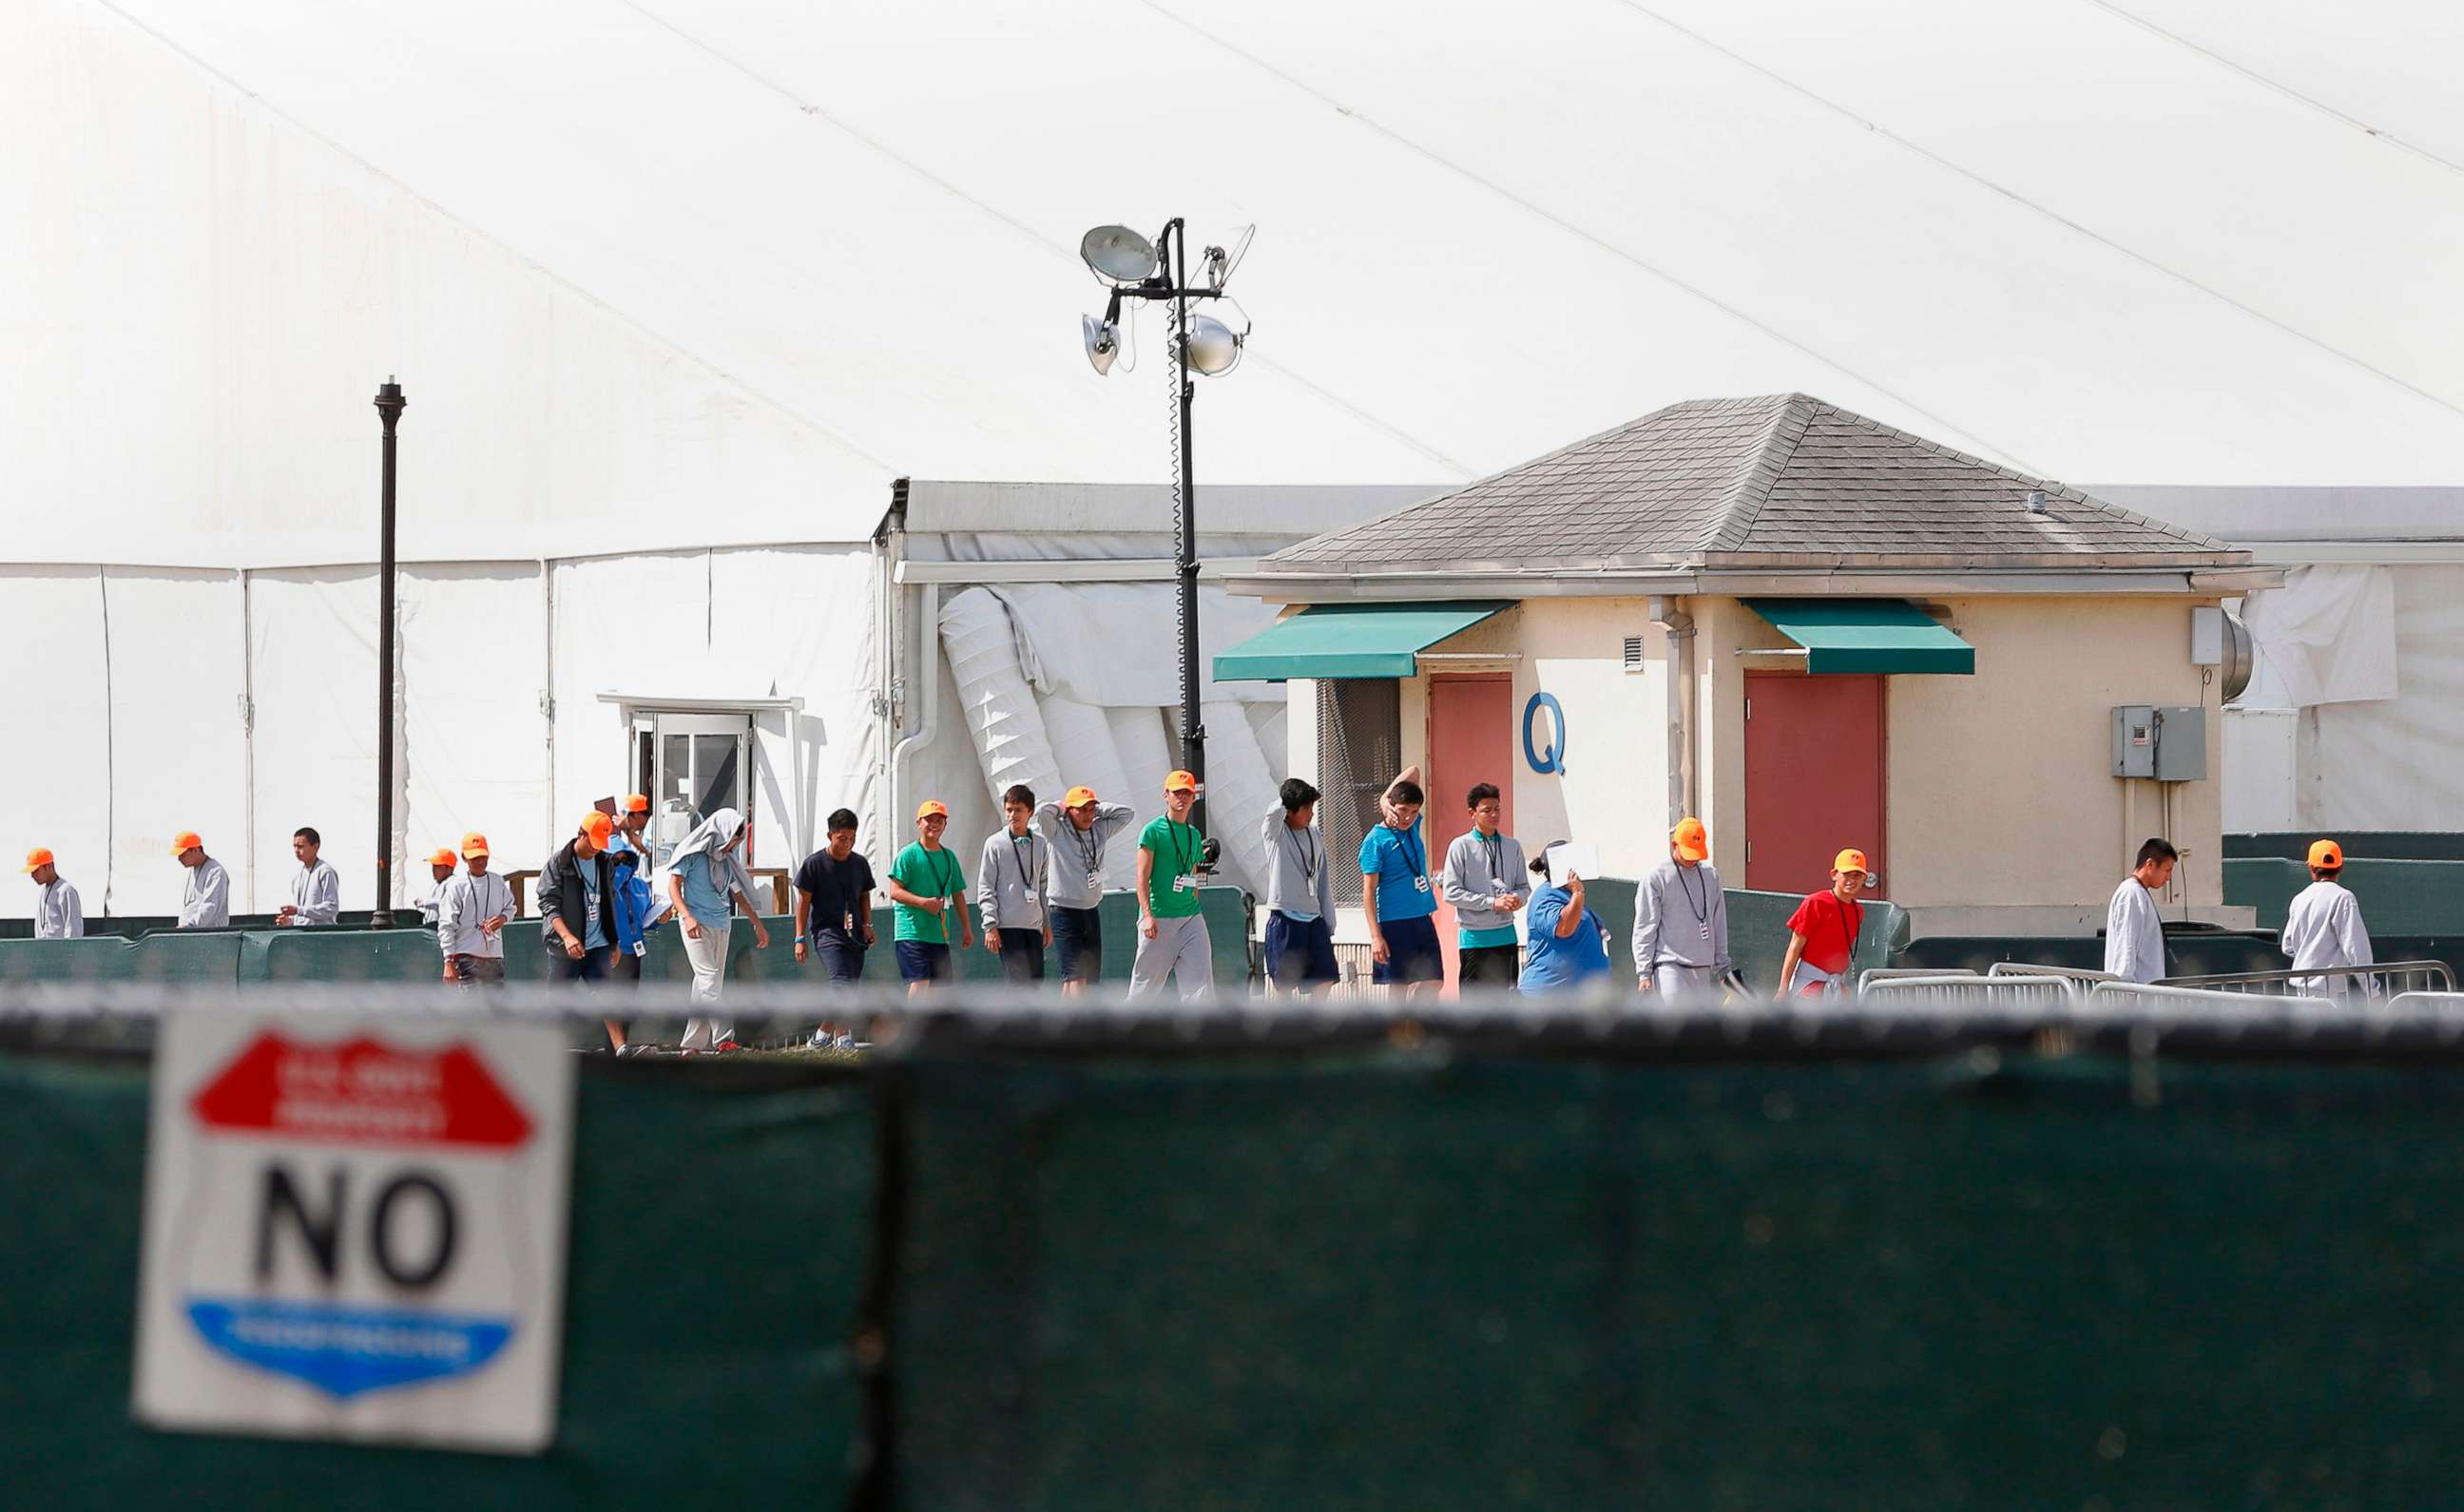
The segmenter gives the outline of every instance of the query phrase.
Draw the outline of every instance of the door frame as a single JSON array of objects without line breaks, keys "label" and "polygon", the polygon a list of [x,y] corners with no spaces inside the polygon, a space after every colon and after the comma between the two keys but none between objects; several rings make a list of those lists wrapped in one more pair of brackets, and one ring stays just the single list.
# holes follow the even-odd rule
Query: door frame
[{"label": "door frame", "polygon": [[[1436,735],[1437,690],[1441,685],[1499,684],[1507,690],[1506,706],[1509,723],[1507,770],[1497,779],[1503,810],[1501,833],[1513,834],[1515,773],[1511,762],[1514,671],[1508,667],[1493,669],[1473,669],[1425,673],[1423,680],[1423,724],[1421,749],[1423,759],[1423,836],[1429,843],[1432,889],[1443,868],[1443,853],[1435,844],[1436,825],[1428,812],[1440,797],[1433,783],[1436,776]],[[1440,996],[1450,999],[1457,996],[1460,973],[1459,949],[1455,936],[1453,910],[1441,892],[1438,898],[1441,955],[1445,975]]]},{"label": "door frame", "polygon": [[[653,824],[665,800],[659,791],[663,758],[662,742],[666,735],[734,735],[737,741],[737,767],[746,831],[743,857],[750,866],[756,845],[755,804],[758,788],[754,765],[758,750],[754,738],[757,711],[679,711],[634,705],[627,707],[627,753],[625,766],[629,780],[640,779],[642,742],[649,741],[649,784],[641,790],[651,798]],[[692,775],[688,773],[688,792],[692,792]]]}]

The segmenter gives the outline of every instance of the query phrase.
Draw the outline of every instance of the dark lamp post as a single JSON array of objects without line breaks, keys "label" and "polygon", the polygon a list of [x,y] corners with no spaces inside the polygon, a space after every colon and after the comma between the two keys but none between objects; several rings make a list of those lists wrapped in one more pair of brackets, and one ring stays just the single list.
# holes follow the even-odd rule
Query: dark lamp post
[{"label": "dark lamp post", "polygon": [[391,929],[392,816],[396,647],[396,487],[397,426],[407,400],[390,374],[373,400],[382,420],[380,613],[378,687],[377,818],[377,891],[370,928]]}]

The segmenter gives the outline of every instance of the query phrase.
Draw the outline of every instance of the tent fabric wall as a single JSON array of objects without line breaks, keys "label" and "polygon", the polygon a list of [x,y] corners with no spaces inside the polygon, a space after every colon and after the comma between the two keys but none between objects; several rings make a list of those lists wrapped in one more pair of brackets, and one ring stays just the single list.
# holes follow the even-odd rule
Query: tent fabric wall
[{"label": "tent fabric wall", "polygon": [[[416,567],[404,572],[397,586],[403,709],[393,904],[410,904],[429,884],[422,856],[473,830],[490,836],[518,866],[533,866],[534,845],[560,842],[579,816],[550,812],[546,716],[542,708],[548,636],[540,568],[534,564],[475,563]],[[376,659],[369,654],[348,687],[368,690]],[[363,882],[345,874],[346,895]]]},{"label": "tent fabric wall", "polygon": [[554,562],[552,569],[554,618],[552,659],[557,734],[553,772],[553,812],[578,815],[599,797],[632,792],[638,776],[628,768],[627,729],[622,710],[599,698],[604,691],[626,690],[647,664],[671,662],[680,648],[703,648],[708,643],[710,561],[704,551],[631,555]]},{"label": "tent fabric wall", "polygon": [[243,837],[204,835],[209,850],[232,870],[233,911],[270,909],[288,900],[290,880],[297,872],[291,839],[299,826],[316,826],[323,841],[322,858],[340,872],[342,908],[371,908],[375,847],[368,831],[376,796],[376,712],[372,705],[377,635],[378,584],[372,570],[334,567],[253,573],[250,576],[251,685],[257,690],[253,745],[255,783],[253,874],[240,865]]},{"label": "tent fabric wall", "polygon": [[[0,787],[7,822],[0,855],[13,862],[36,844],[55,849],[62,874],[78,887],[87,912],[101,913],[107,894],[112,845],[110,719],[103,621],[103,576],[95,566],[36,567],[0,566],[0,642],[12,649],[0,666],[0,702],[18,722],[14,738],[0,741]],[[0,917],[26,918],[33,912],[33,890],[22,876],[0,887]]]},{"label": "tent fabric wall", "polygon": [[2464,831],[2464,767],[2455,756],[2464,750],[2464,564],[2422,563],[2390,568],[2395,627],[2394,679],[2402,694],[2382,701],[2329,704],[2304,711],[2297,746],[2300,827]]},{"label": "tent fabric wall", "polygon": [[884,756],[871,703],[880,680],[876,644],[878,564],[865,547],[811,546],[716,550],[711,557],[710,645],[714,656],[744,665],[803,701],[800,712],[768,714],[756,721],[758,864],[792,867],[823,843],[821,825],[829,812],[844,805],[867,819],[878,800],[874,777]]},{"label": "tent fabric wall", "polygon": [[[103,574],[110,617],[108,693],[112,709],[110,909],[113,914],[177,914],[187,876],[169,854],[170,840],[181,830],[196,829],[231,870],[234,910],[246,908],[248,734],[241,711],[245,690],[245,583],[235,572],[114,567]],[[90,914],[104,911],[99,891],[84,899]],[[352,810],[367,812],[364,798]]]}]

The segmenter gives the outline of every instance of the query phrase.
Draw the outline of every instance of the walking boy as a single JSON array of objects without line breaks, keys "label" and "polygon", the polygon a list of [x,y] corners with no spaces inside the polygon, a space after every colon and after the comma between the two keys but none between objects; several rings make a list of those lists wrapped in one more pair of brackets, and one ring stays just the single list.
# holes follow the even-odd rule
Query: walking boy
[{"label": "walking boy", "polygon": [[226,868],[207,854],[197,832],[183,832],[175,837],[171,852],[188,870],[178,928],[217,928],[229,925],[229,880]]},{"label": "walking boy", "polygon": [[1835,859],[1831,889],[1807,896],[1787,922],[1792,935],[1784,955],[1776,997],[1783,1000],[1793,996],[1837,998],[1842,995],[1861,929],[1862,911],[1859,898],[1870,874],[1865,854],[1852,848],[1839,851]]},{"label": "walking boy", "polygon": [[2151,838],[2141,846],[2133,871],[2118,886],[2109,905],[2106,929],[2104,971],[2119,979],[2142,983],[2152,982],[2167,975],[2162,923],[2152,897],[2167,884],[2178,860],[2178,849],[2162,838]]},{"label": "walking boy", "polygon": [[339,914],[339,878],[334,866],[319,858],[322,841],[316,828],[303,826],[294,833],[294,851],[301,866],[292,882],[292,902],[279,908],[274,923],[278,927],[324,926],[336,924]]},{"label": "walking boy", "polygon": [[1100,914],[1106,848],[1110,841],[1135,821],[1130,805],[1100,803],[1091,787],[1072,786],[1058,802],[1047,802],[1037,809],[1037,821],[1055,855],[1048,895],[1052,936],[1065,997],[1078,994],[1101,976],[1102,939]]},{"label": "walking boy", "polygon": [[1708,864],[1707,831],[1699,819],[1687,817],[1671,830],[1668,860],[1654,869],[1638,887],[1632,948],[1639,991],[1656,991],[1668,998],[1707,994],[1732,971],[1724,894],[1717,869]]},{"label": "walking boy", "polygon": [[1293,777],[1281,785],[1279,802],[1263,817],[1262,834],[1265,849],[1268,915],[1265,932],[1265,968],[1270,986],[1282,993],[1326,996],[1339,978],[1331,933],[1335,909],[1331,868],[1327,864],[1324,835],[1314,822],[1320,792],[1307,781]]},{"label": "walking boy", "polygon": [[1136,892],[1140,913],[1139,939],[1128,994],[1131,1001],[1160,995],[1166,976],[1177,978],[1182,1001],[1199,1001],[1213,995],[1211,942],[1199,907],[1200,871],[1204,859],[1204,839],[1188,819],[1197,799],[1197,782],[1191,772],[1176,770],[1167,777],[1164,789],[1165,814],[1149,823],[1140,835]]},{"label": "walking boy", "polygon": [[1527,863],[1519,842],[1502,834],[1502,794],[1496,785],[1485,782],[1472,786],[1465,799],[1474,827],[1449,844],[1441,880],[1442,895],[1456,912],[1459,934],[1458,988],[1515,989],[1522,971],[1514,915],[1529,900]]},{"label": "walking boy", "polygon": [[877,885],[868,858],[854,849],[859,820],[852,810],[844,807],[833,812],[826,821],[826,846],[805,859],[794,878],[797,894],[795,960],[802,965],[809,953],[820,956],[828,983],[850,987],[861,980],[867,952],[877,940],[871,921],[870,894]]},{"label": "walking boy", "polygon": [[53,850],[38,846],[28,853],[23,870],[40,889],[33,915],[33,939],[83,938],[85,932],[80,897],[77,889],[59,877]]},{"label": "walking boy", "polygon": [[1014,984],[1044,981],[1045,977],[1045,952],[1052,939],[1047,904],[1053,853],[1050,844],[1034,830],[1035,800],[1031,788],[1018,783],[1002,795],[1006,828],[987,839],[980,858],[977,893],[985,949],[999,957],[1004,981]]},{"label": "walking boy", "polygon": [[[2307,862],[2313,883],[2293,900],[2279,941],[2295,971],[2322,971],[2332,968],[2369,967],[2374,961],[2371,943],[2355,896],[2340,885],[2343,853],[2337,841],[2321,839],[2310,845]],[[2349,991],[2356,977],[2339,973],[2298,979],[2292,984],[2297,992],[2310,997],[2341,997]],[[2365,990],[2376,997],[2371,978],[2359,977]]]},{"label": "walking boy", "polygon": [[955,973],[949,931],[951,916],[957,917],[960,948],[973,947],[974,937],[964,904],[965,886],[959,861],[941,844],[949,815],[946,806],[935,800],[920,803],[914,822],[918,839],[900,850],[890,870],[888,890],[895,906],[894,943],[900,974],[913,997],[928,992],[935,983],[953,979]]},{"label": "walking boy", "polygon": [[485,836],[474,832],[464,835],[461,846],[466,871],[446,883],[439,896],[437,934],[444,961],[443,979],[467,989],[480,985],[501,985],[504,977],[502,930],[514,914],[514,902],[507,882],[490,872],[490,850]]},{"label": "walking boy", "polygon": [[1442,957],[1434,922],[1436,899],[1420,827],[1420,810],[1426,797],[1418,780],[1419,769],[1415,765],[1398,774],[1379,800],[1384,821],[1364,838],[1357,857],[1364,883],[1364,909],[1373,953],[1373,978],[1375,983],[1404,986],[1406,997],[1417,997],[1443,983]]}]

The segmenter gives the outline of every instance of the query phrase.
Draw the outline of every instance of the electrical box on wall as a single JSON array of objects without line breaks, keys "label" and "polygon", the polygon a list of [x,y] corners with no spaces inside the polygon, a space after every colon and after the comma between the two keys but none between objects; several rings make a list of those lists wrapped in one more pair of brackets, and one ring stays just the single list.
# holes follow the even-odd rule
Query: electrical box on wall
[{"label": "electrical box on wall", "polygon": [[2205,710],[2201,707],[2117,706],[2111,712],[2111,776],[2170,781],[2201,780],[2208,777]]}]

